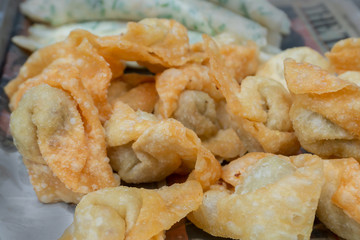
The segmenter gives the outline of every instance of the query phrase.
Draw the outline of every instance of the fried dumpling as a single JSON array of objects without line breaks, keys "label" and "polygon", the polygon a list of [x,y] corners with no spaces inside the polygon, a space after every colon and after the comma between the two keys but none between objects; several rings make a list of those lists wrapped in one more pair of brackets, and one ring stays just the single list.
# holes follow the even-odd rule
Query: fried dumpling
[{"label": "fried dumpling", "polygon": [[119,102],[115,106],[113,115],[105,124],[106,137],[109,148],[108,152],[112,166],[119,174],[121,179],[129,183],[133,183],[150,182],[162,180],[166,177],[180,168],[188,173],[191,172],[190,177],[198,180],[205,189],[220,177],[220,165],[210,151],[205,148],[195,133],[174,119],[158,120],[154,115],[140,111],[136,112],[126,104]]},{"label": "fried dumpling", "polygon": [[218,130],[216,115],[216,106],[215,102],[207,93],[200,91],[190,90],[186,90],[180,94],[178,104],[178,108],[174,111],[173,117],[182,123],[186,127],[193,130],[201,139],[210,137],[214,135]]},{"label": "fried dumpling", "polygon": [[[221,55],[223,56],[224,64],[227,69],[232,77],[239,83],[247,76],[255,74],[259,64],[260,56],[258,46],[254,42],[250,41],[244,42],[244,39],[239,39],[238,35],[227,32],[214,36],[213,38],[219,46],[219,50]],[[204,46],[204,42],[198,42],[192,45],[191,44],[191,49],[196,52],[205,52]]]},{"label": "fried dumpling", "polygon": [[328,70],[330,67],[329,61],[326,58],[316,51],[308,47],[297,47],[293,48],[287,49],[276,55],[270,59],[261,66],[257,71],[256,76],[267,77],[275,80],[282,84],[285,89],[288,90],[287,85],[284,74],[284,60],[287,58],[291,58],[299,62],[305,62],[313,64]]},{"label": "fried dumpling", "polygon": [[121,101],[127,104],[136,111],[138,109],[149,113],[153,112],[156,103],[158,99],[158,95],[156,91],[154,79],[152,75],[139,74],[135,73],[127,73],[119,78],[112,80],[110,85],[108,89],[108,100],[113,107],[117,101]]},{"label": "fried dumpling", "polygon": [[68,240],[72,239],[85,240],[97,239],[118,240],[122,239],[127,240],[134,240],[165,239],[164,231],[183,218],[190,212],[198,208],[201,203],[203,194],[201,186],[197,181],[188,181],[181,184],[175,184],[168,187],[167,186],[154,190],[127,187],[123,186],[112,188],[103,189],[86,195],[78,205],[75,211],[74,222],[69,226],[60,239],[61,240]]},{"label": "fried dumpling", "polygon": [[326,53],[326,57],[329,59],[331,67],[339,74],[343,73],[347,71],[360,71],[360,65],[358,61],[358,57],[360,53],[360,38],[347,38],[349,39],[344,39],[337,42],[332,48],[330,52]]},{"label": "fried dumpling", "polygon": [[285,76],[290,91],[294,96],[294,101],[290,111],[290,117],[296,134],[303,148],[308,151],[318,155],[324,158],[353,157],[360,160],[360,124],[358,120],[360,117],[360,87],[350,81],[341,79],[318,67],[307,63],[299,63],[289,59],[285,61]]},{"label": "fried dumpling", "polygon": [[205,93],[215,101],[217,101],[223,98],[221,92],[217,89],[215,84],[210,80],[208,72],[208,67],[198,64],[189,64],[179,68],[172,68],[168,69],[161,73],[156,75],[156,89],[159,95],[159,102],[155,113],[163,118],[168,118],[172,116],[174,112],[178,107],[179,98],[182,92],[186,90],[193,90],[200,91]]},{"label": "fried dumpling", "polygon": [[[69,193],[74,192],[80,195],[106,187],[118,186],[118,181],[113,174],[106,153],[104,132],[100,122],[97,110],[80,81],[76,79],[76,71],[71,73],[59,70],[63,78],[51,79],[45,84],[41,82],[26,92],[11,116],[10,127],[16,145],[23,158],[28,169],[32,183],[40,201],[47,202],[62,201],[76,201],[65,196],[64,191]],[[70,76],[74,72],[75,76]]]},{"label": "fried dumpling", "polygon": [[321,222],[325,224],[325,226],[342,238],[349,240],[357,240],[360,235],[360,165],[355,159],[351,158],[344,159],[324,160],[324,170],[325,182],[323,186],[317,211],[317,216]]},{"label": "fried dumpling", "polygon": [[221,183],[216,185],[212,185],[210,189],[204,193],[203,203],[198,209],[188,215],[188,219],[198,227],[215,236],[244,240],[253,239],[310,239],[313,223],[323,181],[323,164],[321,159],[317,156],[306,154],[290,157],[265,153],[249,153],[223,167]]},{"label": "fried dumpling", "polygon": [[38,76],[49,67],[59,64],[67,64],[78,69],[81,82],[91,95],[95,104],[98,109],[103,120],[107,119],[111,111],[110,105],[107,101],[107,89],[112,78],[122,75],[125,66],[120,59],[112,61],[110,65],[107,58],[101,55],[95,42],[98,40],[98,37],[83,30],[78,30],[72,32],[65,41],[54,44],[41,49],[32,54],[20,70],[18,76],[14,79],[5,87],[5,91],[9,97],[10,101],[10,107],[13,111],[16,107],[18,91],[23,84],[28,80]]},{"label": "fried dumpling", "polygon": [[11,109],[13,109],[12,97],[13,98],[21,84],[31,78],[35,77],[55,61],[62,61],[68,64],[71,64],[79,70],[82,83],[89,92],[100,113],[103,121],[107,120],[111,112],[111,108],[107,100],[107,90],[110,84],[111,79],[121,76],[125,67],[123,61],[137,61],[145,63],[149,65],[148,67],[163,69],[166,68],[185,65],[188,61],[196,60],[201,53],[191,52],[186,28],[179,23],[173,20],[161,19],[145,19],[137,23],[132,22],[128,24],[126,33],[121,35],[115,36],[98,37],[84,30],[75,30],[70,33],[66,40],[43,48],[35,52],[27,61],[21,69],[19,75],[5,87],[5,92],[9,96]]},{"label": "fried dumpling", "polygon": [[[226,100],[226,108],[233,121],[237,123],[238,127],[237,131],[243,132],[239,137],[245,136],[252,139],[251,142],[255,142],[262,147],[258,151],[262,150],[268,152],[287,155],[295,154],[299,151],[300,146],[289,120],[289,111],[291,104],[291,98],[287,91],[277,82],[271,79],[260,77],[248,77],[242,81],[240,86],[231,76],[222,62],[222,58],[214,41],[209,37],[204,36],[205,47],[209,55],[209,73],[211,78],[223,94]],[[242,139],[246,145],[249,140]],[[252,144],[248,144],[250,149]]]}]

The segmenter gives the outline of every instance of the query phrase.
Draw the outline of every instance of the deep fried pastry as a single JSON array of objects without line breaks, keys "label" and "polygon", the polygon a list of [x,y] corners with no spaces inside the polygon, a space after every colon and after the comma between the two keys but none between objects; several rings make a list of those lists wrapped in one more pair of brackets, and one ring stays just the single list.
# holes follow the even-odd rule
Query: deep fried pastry
[{"label": "deep fried pastry", "polygon": [[311,233],[317,205],[323,180],[323,170],[322,161],[319,157],[307,154],[295,156],[289,158],[266,153],[250,153],[234,161],[223,167],[222,176],[223,181],[228,184],[214,185],[204,193],[203,202],[199,209],[189,214],[188,218],[198,227],[215,236],[239,239],[309,239]]},{"label": "deep fried pastry", "polygon": [[360,188],[359,184],[360,168],[359,164],[355,159],[350,158],[346,159],[324,160],[324,170],[325,182],[323,186],[316,215],[325,226],[342,238],[350,240],[356,240],[360,235],[360,200]]},{"label": "deep fried pastry", "polygon": [[332,48],[330,52],[326,53],[326,56],[329,60],[332,67],[336,72],[340,74],[346,71],[360,71],[360,64],[358,60],[358,57],[360,53],[360,38],[349,38],[342,40],[338,41]]},{"label": "deep fried pastry", "polygon": [[[244,43],[242,40],[238,39],[238,36],[230,33],[223,33],[218,35],[213,38],[219,46],[219,51],[223,58],[224,64],[230,75],[234,78],[239,82],[247,76],[255,74],[257,69],[259,65],[259,52],[258,48],[256,44],[250,41]],[[199,42],[192,45],[191,46],[192,51],[197,52],[205,52],[204,42]]]},{"label": "deep fried pastry", "polygon": [[20,85],[28,79],[38,75],[51,64],[55,61],[60,59],[67,63],[71,63],[79,69],[82,83],[92,96],[94,101],[100,112],[103,121],[107,119],[111,111],[110,105],[107,101],[107,88],[109,87],[111,79],[122,75],[124,68],[123,60],[144,62],[165,67],[181,66],[190,61],[197,61],[198,58],[203,60],[203,54],[191,52],[189,47],[187,31],[185,27],[173,20],[159,19],[145,19],[137,23],[129,23],[126,33],[118,36],[98,37],[84,30],[74,30],[65,41],[48,46],[34,53],[25,64],[17,77],[6,86],[5,90],[10,99],[14,96]]},{"label": "deep fried pastry", "polygon": [[113,107],[117,101],[121,101],[127,104],[135,110],[139,109],[146,112],[153,112],[156,103],[158,99],[158,95],[155,88],[154,77],[151,75],[145,75],[132,73],[130,74],[125,74],[120,78],[111,81],[108,91],[108,100]]},{"label": "deep fried pastry", "polygon": [[119,101],[115,106],[114,112],[109,121],[105,122],[105,128],[111,163],[122,179],[127,182],[132,183],[158,181],[163,179],[172,173],[180,167],[188,171],[192,171],[189,178],[198,180],[205,189],[219,178],[220,170],[220,165],[214,157],[206,148],[202,146],[200,140],[193,131],[184,127],[181,123],[173,119],[158,121],[154,115],[139,111],[136,112],[127,105]]},{"label": "deep fried pastry", "polygon": [[360,72],[358,71],[347,71],[339,75],[338,76],[338,77],[344,80],[350,81],[351,82],[359,86],[360,86]]},{"label": "deep fried pastry", "polygon": [[285,89],[288,90],[286,81],[284,75],[284,60],[287,58],[291,58],[299,62],[305,62],[313,64],[328,70],[330,67],[329,61],[318,52],[308,47],[294,47],[296,48],[291,48],[281,52],[270,59],[263,65],[257,70],[256,76],[267,77],[275,80],[282,84]]},{"label": "deep fried pastry", "polygon": [[200,91],[188,90],[184,90],[180,95],[178,102],[178,108],[174,111],[173,117],[182,123],[186,127],[193,130],[201,139],[210,137],[216,133],[218,129],[217,125],[216,112],[216,106],[214,101],[207,93]]},{"label": "deep fried pastry", "polygon": [[[40,81],[24,95],[17,108],[11,115],[10,128],[19,152],[23,155],[24,161],[28,161],[27,165],[36,164],[47,165],[53,174],[72,191],[80,193],[85,193],[106,187],[116,186],[118,182],[115,178],[106,156],[105,137],[96,109],[91,98],[78,80],[78,72],[69,67],[68,72],[63,69],[59,69],[61,78],[55,79],[48,79],[47,85]],[[41,174],[41,168],[32,168],[39,169],[40,173],[33,171],[29,173],[34,178],[41,178],[35,175]],[[56,190],[52,199],[44,200],[48,202],[57,201]],[[44,184],[53,185],[52,180]],[[42,181],[48,181],[47,176]],[[39,186],[34,186],[36,192]],[[35,181],[41,185],[40,181]]]},{"label": "deep fried pastry", "polygon": [[70,64],[79,70],[80,78],[82,83],[89,92],[100,113],[102,120],[106,119],[110,113],[111,109],[107,101],[107,89],[109,86],[111,78],[119,76],[122,74],[125,66],[120,59],[112,61],[110,65],[107,58],[99,54],[98,46],[95,43],[99,38],[83,30],[78,30],[72,32],[65,41],[57,43],[41,49],[32,54],[20,70],[19,75],[4,88],[10,99],[10,107],[13,111],[15,108],[13,99],[21,85],[27,80],[39,76],[47,67],[56,65],[56,62],[61,62],[65,64]]},{"label": "deep fried pastry", "polygon": [[227,128],[229,129],[220,129],[216,134],[216,135],[204,141],[203,144],[206,148],[210,150],[214,155],[227,160],[231,160],[235,158],[235,157],[242,156],[246,153],[247,150],[244,144],[240,139],[237,134],[232,128]]},{"label": "deep fried pastry", "polygon": [[267,78],[257,77],[248,77],[242,81],[241,86],[233,79],[222,63],[222,58],[215,43],[210,37],[204,36],[205,46],[210,58],[209,64],[210,68],[209,75],[216,84],[225,97],[229,114],[232,116],[233,120],[237,122],[239,130],[247,133],[246,135],[256,140],[266,152],[282,154],[288,155],[295,154],[299,151],[300,146],[293,131],[289,118],[289,111],[291,104],[291,100],[290,96],[284,88],[280,84],[273,80]]},{"label": "deep fried pastry", "polygon": [[200,53],[194,53],[190,51],[189,41],[187,31],[185,27],[179,23],[173,20],[163,19],[155,19],[150,18],[142,20],[137,23],[132,22],[128,23],[127,31],[124,35],[103,37],[99,43],[101,47],[102,54],[129,61],[137,61],[146,65],[149,70],[152,70],[151,66],[154,66],[158,69],[163,70],[165,68],[180,66],[192,61],[200,61],[205,57]]},{"label": "deep fried pastry", "polygon": [[78,205],[75,211],[74,221],[62,235],[61,240],[74,239],[112,239],[116,240],[121,239],[131,240],[150,239],[164,239],[164,231],[170,229],[171,226],[183,218],[190,212],[198,208],[201,203],[203,195],[201,185],[195,181],[188,181],[181,184],[175,184],[169,187],[166,186],[156,190],[150,190],[138,188],[133,188],[121,186],[120,187],[103,189],[86,195]]},{"label": "deep fried pastry", "polygon": [[156,111],[157,114],[164,118],[168,118],[172,116],[172,115],[178,106],[178,100],[181,93],[185,90],[195,90],[202,91],[206,93],[212,98],[217,101],[223,98],[221,93],[211,81],[208,74],[208,67],[198,64],[190,64],[184,66],[180,68],[174,68],[168,69],[161,73],[156,76],[156,89],[159,95],[159,102]]},{"label": "deep fried pastry", "polygon": [[310,64],[302,63],[298,63],[290,59],[285,61],[285,76],[290,90],[294,96],[294,101],[290,112],[290,116],[296,134],[303,148],[310,152],[325,158],[334,157],[353,157],[360,160],[360,142],[359,138],[360,134],[360,124],[358,120],[360,117],[360,87],[349,81],[343,80],[332,75],[328,72]]},{"label": "deep fried pastry", "polygon": [[56,177],[50,168],[44,163],[40,163],[23,158],[24,165],[25,165],[28,171],[31,183],[40,202],[47,203],[52,203],[61,201],[69,203],[78,203],[85,194],[71,191],[70,189],[66,187],[64,183],[60,181],[58,177]]},{"label": "deep fried pastry", "polygon": [[220,52],[224,59],[224,65],[229,71],[232,77],[236,78],[236,81],[240,83],[244,78],[250,75],[254,75],[255,74],[259,64],[259,52],[256,45],[252,42],[248,42],[247,45],[224,44],[220,45]]}]

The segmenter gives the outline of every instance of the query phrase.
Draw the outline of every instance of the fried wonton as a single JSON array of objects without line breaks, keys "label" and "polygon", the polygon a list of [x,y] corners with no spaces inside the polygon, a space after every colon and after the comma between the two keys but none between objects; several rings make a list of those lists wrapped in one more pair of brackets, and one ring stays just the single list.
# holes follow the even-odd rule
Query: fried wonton
[{"label": "fried wonton", "polygon": [[360,234],[360,164],[353,158],[344,159],[324,160],[324,170],[325,182],[322,188],[321,194],[317,211],[317,216],[321,222],[325,224],[325,226],[342,238],[350,240],[355,240],[359,238]]},{"label": "fried wonton", "polygon": [[181,66],[189,62],[196,61],[194,62],[202,61],[204,55],[200,53],[193,53],[190,48],[187,30],[184,26],[174,20],[162,19],[143,19],[137,23],[133,22],[128,23],[127,32],[123,35],[103,37],[99,43],[101,47],[102,54],[129,61],[137,61],[151,70],[156,69],[155,72],[161,71],[165,68]]},{"label": "fried wonton", "polygon": [[222,58],[215,43],[210,37],[204,36],[205,47],[210,59],[209,62],[209,75],[225,97],[227,110],[237,124],[240,131],[249,137],[253,139],[260,144],[263,149],[267,152],[289,155],[298,153],[300,147],[299,143],[292,129],[291,123],[289,120],[289,111],[291,104],[291,98],[287,91],[277,82],[271,79],[259,77],[248,77],[242,81],[240,86],[231,76],[222,62]]},{"label": "fried wonton", "polygon": [[159,95],[159,102],[157,108],[155,112],[163,118],[170,118],[178,106],[178,101],[181,93],[185,90],[196,90],[201,91],[206,93],[213,99],[217,101],[223,98],[221,92],[217,89],[215,85],[210,79],[208,73],[208,67],[198,64],[190,64],[184,66],[180,68],[174,68],[168,69],[161,73],[156,76],[156,89]]},{"label": "fried wonton", "polygon": [[360,52],[360,38],[349,38],[337,42],[332,48],[330,52],[326,53],[326,56],[329,60],[332,68],[339,74],[340,74],[346,71],[360,71],[360,64],[358,59]]},{"label": "fried wonton", "polygon": [[106,137],[109,148],[108,153],[111,164],[125,182],[134,183],[158,181],[163,179],[180,168],[190,173],[190,179],[197,179],[205,189],[219,178],[220,170],[220,165],[212,154],[206,148],[202,146],[200,140],[193,131],[184,127],[181,123],[173,119],[168,119],[160,121],[154,115],[140,111],[136,112],[127,105],[120,101],[116,104],[111,117],[105,124]]},{"label": "fried wonton", "polygon": [[226,128],[228,129],[220,129],[216,134],[216,135],[208,139],[203,142],[204,146],[210,150],[214,155],[226,160],[231,160],[237,157],[242,156],[246,153],[247,149],[243,142],[240,139],[234,129],[230,128]]},{"label": "fried wonton", "polygon": [[191,90],[187,90],[182,92],[179,98],[178,104],[178,108],[174,111],[173,117],[182,123],[186,127],[192,129],[201,139],[210,137],[214,135],[218,130],[216,115],[216,107],[215,102],[207,93],[200,91]]},{"label": "fried wonton", "polygon": [[324,69],[329,69],[329,61],[318,52],[308,47],[297,47],[288,49],[276,55],[270,59],[260,67],[257,71],[256,76],[271,78],[277,81],[282,84],[284,88],[288,90],[286,81],[284,75],[284,60],[287,58],[291,58],[299,62],[305,62],[313,64],[318,66]]},{"label": "fried wonton", "polygon": [[224,58],[224,62],[225,66],[229,71],[231,75],[236,79],[236,81],[240,83],[244,78],[250,75],[254,75],[255,74],[259,64],[259,52],[257,46],[253,42],[249,42],[245,45],[225,44],[220,44],[220,53]]},{"label": "fried wonton", "polygon": [[170,229],[171,226],[183,218],[190,212],[198,208],[201,203],[203,195],[201,185],[196,181],[188,181],[181,184],[175,184],[168,187],[167,186],[154,190],[127,187],[123,186],[112,188],[103,189],[86,195],[76,207],[74,218],[74,222],[69,226],[60,239],[62,240],[79,239],[104,239],[113,240],[124,239],[128,240],[151,239],[165,239],[164,231]]},{"label": "fried wonton", "polygon": [[10,127],[16,145],[29,171],[31,181],[40,201],[51,202],[60,200],[67,201],[73,201],[71,197],[67,197],[61,189],[68,188],[68,193],[74,192],[80,195],[106,187],[118,186],[118,181],[113,174],[106,153],[104,132],[100,122],[96,107],[79,80],[77,72],[66,72],[59,68],[61,78],[57,79],[50,78],[48,82],[36,86],[27,91],[11,116]]},{"label": "fried wonton", "polygon": [[100,113],[102,120],[106,119],[111,111],[109,103],[107,101],[107,89],[109,86],[111,78],[119,76],[122,74],[125,66],[120,59],[109,63],[107,58],[101,55],[99,51],[99,47],[96,43],[98,37],[83,30],[79,30],[71,32],[67,39],[62,42],[57,43],[41,49],[32,54],[21,68],[18,76],[5,87],[5,91],[10,99],[10,109],[15,110],[14,102],[19,88],[29,79],[39,76],[47,68],[59,64],[70,64],[78,69],[81,81],[84,86],[89,92]]},{"label": "fried wonton", "polygon": [[[110,79],[119,77],[123,74],[124,66],[123,60],[145,62],[151,65],[157,65],[161,67],[168,67],[181,66],[188,62],[195,61],[203,59],[203,54],[190,51],[187,32],[186,28],[179,23],[173,20],[161,19],[145,19],[137,23],[129,23],[125,34],[115,36],[99,37],[84,30],[76,30],[72,31],[66,40],[46,47],[37,51],[29,58],[20,71],[19,75],[5,87],[5,91],[11,99],[22,83],[31,78],[35,77],[55,61],[61,60],[67,64],[71,64],[79,69],[81,81],[85,87],[90,93],[95,103],[99,110],[103,121],[106,120],[111,112],[111,108],[107,100],[107,90],[110,84]],[[12,101],[9,106],[13,109]]]},{"label": "fried wonton", "polygon": [[285,61],[285,75],[290,91],[294,96],[294,101],[290,111],[290,117],[296,134],[303,148],[308,151],[318,155],[324,158],[349,157],[360,159],[360,124],[358,120],[360,117],[360,87],[353,83],[339,78],[316,66],[305,63],[299,63],[289,59]]},{"label": "fried wonton", "polygon": [[117,101],[121,101],[127,104],[135,110],[141,110],[147,112],[153,112],[156,103],[158,99],[158,95],[156,91],[154,79],[153,75],[145,75],[133,73],[125,74],[121,77],[117,79],[112,80],[108,90],[108,100],[113,107]]},{"label": "fried wonton", "polygon": [[323,181],[323,164],[321,159],[314,155],[305,154],[291,157],[287,157],[265,153],[249,153],[223,167],[222,176],[222,183],[212,186],[204,194],[203,202],[200,208],[189,214],[187,218],[198,227],[215,236],[222,237],[247,240],[254,239],[309,239],[311,232]]}]

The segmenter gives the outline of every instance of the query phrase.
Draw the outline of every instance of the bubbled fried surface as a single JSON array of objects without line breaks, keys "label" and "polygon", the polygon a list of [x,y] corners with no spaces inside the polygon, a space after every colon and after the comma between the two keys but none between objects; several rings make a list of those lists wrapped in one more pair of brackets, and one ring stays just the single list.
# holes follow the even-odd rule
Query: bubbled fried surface
[{"label": "bubbled fried surface", "polygon": [[[96,116],[97,111],[85,113],[92,109],[96,110],[95,105],[89,105],[90,109],[85,106],[92,103],[91,97],[82,92],[81,85],[76,85],[76,80],[71,88],[72,90],[71,94],[55,87],[51,87],[45,84],[41,84],[27,91],[19,104],[18,108],[12,113],[10,127],[17,146],[29,166],[36,163],[48,166],[53,174],[69,189],[74,192],[85,193],[105,187],[116,186],[118,183],[114,177],[106,156],[105,147],[105,139],[102,127],[98,116]],[[31,172],[32,178],[38,178],[36,169],[41,171],[41,168],[34,168]],[[79,111],[75,102],[80,100],[84,100]],[[48,185],[52,185],[52,181],[48,181],[45,177],[44,180]],[[40,150],[38,152],[28,151],[32,148]],[[41,185],[41,180],[36,182]],[[32,141],[28,141],[30,137]],[[34,186],[35,190],[38,188]]]},{"label": "bubbled fried surface", "polygon": [[136,240],[145,239],[157,239],[163,237],[163,231],[168,229],[174,224],[184,217],[190,212],[198,208],[202,200],[203,195],[201,185],[195,181],[188,181],[181,184],[175,184],[171,186],[153,190],[121,186],[116,188],[108,188],[89,194],[83,198],[76,208],[75,212],[74,221],[68,228],[60,239],[64,240],[69,239],[124,239],[128,240],[132,239]]},{"label": "bubbled fried surface", "polygon": [[336,72],[340,74],[346,71],[360,71],[360,62],[358,59],[360,52],[360,38],[348,38],[343,40],[338,41],[332,48],[330,52],[326,53],[326,57],[329,59],[331,66]]},{"label": "bubbled fried surface", "polygon": [[179,122],[173,119],[159,120],[153,115],[139,111],[136,112],[127,105],[119,101],[114,109],[114,113],[108,122],[105,123],[105,128],[107,139],[111,154],[111,162],[116,165],[121,178],[129,182],[148,182],[161,180],[172,173],[180,167],[187,172],[191,172],[190,179],[197,179],[205,189],[220,177],[220,165],[212,154],[206,148],[201,145],[201,141],[194,132],[186,128]]},{"label": "bubbled fried surface", "polygon": [[358,186],[359,164],[354,158],[346,158],[340,159],[324,160],[324,184],[322,188],[319,204],[316,215],[324,225],[339,236],[346,239],[353,240],[357,239],[360,234],[359,207],[359,198],[360,194]]},{"label": "bubbled fried surface", "polygon": [[[225,237],[237,239],[309,239],[322,184],[323,167],[321,158],[311,155],[299,155],[290,158],[263,153],[252,153],[231,162],[224,171],[222,177],[226,183],[228,179],[237,178],[231,181],[235,186],[235,191],[231,188],[227,188],[226,185],[213,185],[204,195],[203,203],[199,209],[189,214],[188,217],[196,226],[215,236]],[[268,156],[277,158],[281,161],[287,161],[295,170],[288,173],[277,179],[272,183],[249,192],[238,192],[237,189],[243,185],[248,175],[254,170],[257,163]],[[262,172],[270,176],[273,175],[268,172]],[[271,171],[270,167],[267,171]]]},{"label": "bubbled fried surface", "polygon": [[337,77],[318,67],[307,63],[298,63],[293,60],[285,60],[285,76],[288,83],[289,89],[294,95],[294,102],[291,108],[290,115],[296,134],[302,146],[309,151],[323,157],[352,157],[359,158],[359,150],[358,152],[360,127],[358,120],[360,116],[360,107],[359,103],[360,97],[360,88],[355,84]]}]

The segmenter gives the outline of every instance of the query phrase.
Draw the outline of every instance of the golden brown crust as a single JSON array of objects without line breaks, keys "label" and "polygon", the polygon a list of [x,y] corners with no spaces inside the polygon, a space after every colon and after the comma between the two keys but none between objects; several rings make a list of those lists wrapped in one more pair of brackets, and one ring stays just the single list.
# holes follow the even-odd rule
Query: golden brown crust
[{"label": "golden brown crust", "polygon": [[[12,113],[10,127],[19,150],[28,161],[34,161],[42,164],[46,164],[65,186],[75,192],[85,193],[106,187],[115,186],[118,184],[114,177],[106,156],[105,141],[104,132],[97,114],[97,110],[90,97],[75,76],[71,78],[66,78],[66,71],[62,71],[65,77],[64,79],[53,79],[47,82],[54,87],[45,84],[41,84],[28,90],[19,104],[18,108]],[[39,152],[32,152],[26,151],[33,146],[39,149]],[[39,153],[40,153],[43,160],[39,162]],[[29,136],[34,140],[28,141]],[[60,81],[65,79],[69,79],[69,81]],[[64,90],[71,92],[67,94]],[[29,133],[24,135],[24,131]]]},{"label": "golden brown crust", "polygon": [[360,71],[360,64],[358,60],[358,57],[360,53],[360,38],[349,38],[337,42],[332,48],[330,52],[326,53],[326,56],[329,60],[331,65],[337,73],[341,74],[346,71]]},{"label": "golden brown crust", "polygon": [[210,151],[203,147],[200,140],[193,131],[184,127],[181,123],[173,119],[169,119],[160,121],[152,115],[140,111],[136,112],[127,105],[119,101],[114,108],[114,112],[109,121],[105,123],[105,128],[108,146],[111,147],[111,160],[114,166],[115,161],[121,178],[128,182],[148,182],[161,180],[172,173],[180,167],[185,168],[188,172],[193,171],[190,175],[190,179],[194,179],[200,182],[204,188],[217,181],[220,176],[220,165]]},{"label": "golden brown crust", "polygon": [[359,158],[360,151],[358,151],[360,131],[360,124],[358,120],[360,117],[360,106],[358,103],[360,100],[360,88],[355,84],[349,81],[343,80],[332,75],[326,71],[310,64],[302,63],[297,63],[290,59],[285,61],[285,74],[289,89],[294,95],[294,102],[290,112],[290,116],[296,133],[302,146],[307,150],[323,157],[352,157]]},{"label": "golden brown crust", "polygon": [[259,67],[255,76],[259,76],[273,79],[277,81],[282,84],[284,88],[288,90],[288,89],[284,74],[284,60],[288,58],[294,59],[298,62],[305,62],[316,65],[322,68],[327,70],[330,68],[328,60],[316,51],[308,47],[297,47],[293,48],[287,49],[276,55],[270,59],[263,65]]},{"label": "golden brown crust", "polygon": [[[339,236],[346,239],[353,240],[357,239],[360,234],[360,223],[357,218],[359,202],[356,201],[356,197],[360,197],[359,188],[355,185],[358,184],[359,164],[355,159],[351,158],[344,159],[324,160],[324,172],[325,182],[322,188],[322,190],[316,215],[320,220],[328,228]],[[355,201],[351,201],[351,199],[355,199]],[[346,200],[348,198],[350,202]]]},{"label": "golden brown crust", "polygon": [[201,203],[202,197],[202,189],[200,184],[195,181],[188,181],[181,184],[175,184],[169,187],[165,187],[155,190],[140,189],[121,186],[116,188],[108,188],[86,195],[78,205],[75,211],[74,221],[70,227],[66,230],[60,239],[64,240],[69,239],[132,239],[136,240],[141,239],[162,239],[164,229],[168,230],[171,226],[184,217],[190,212],[198,208]]},{"label": "golden brown crust", "polygon": [[214,41],[209,37],[204,37],[205,48],[209,56],[209,74],[211,78],[220,90],[226,99],[227,109],[231,116],[232,120],[236,122],[241,130],[245,132],[258,142],[265,151],[274,153],[290,155],[295,154],[299,151],[300,146],[291,125],[289,115],[289,111],[291,104],[291,100],[290,96],[280,84],[273,80],[267,78],[257,77],[248,77],[242,81],[240,86],[232,77],[223,64],[221,55]]},{"label": "golden brown crust", "polygon": [[[252,153],[232,162],[225,168],[222,176],[225,182],[229,180],[230,183],[235,185],[235,190],[227,189],[223,186],[219,186],[213,185],[204,195],[203,203],[199,209],[189,214],[188,217],[196,226],[215,236],[225,237],[237,239],[309,239],[312,229],[315,212],[323,181],[323,171],[321,159],[313,155],[300,155],[289,158],[265,153]],[[248,176],[256,169],[257,163],[269,157],[281,159],[294,170],[286,170],[283,176],[271,183],[248,191],[244,191],[244,185]],[[273,174],[267,171],[257,172],[271,177]],[[281,171],[275,166],[271,170]],[[252,177],[257,177],[256,172]]]}]

